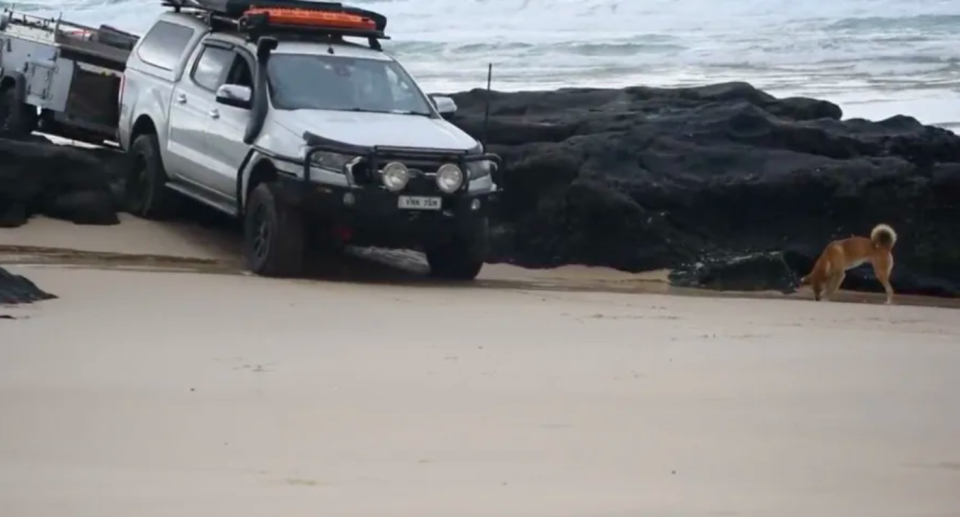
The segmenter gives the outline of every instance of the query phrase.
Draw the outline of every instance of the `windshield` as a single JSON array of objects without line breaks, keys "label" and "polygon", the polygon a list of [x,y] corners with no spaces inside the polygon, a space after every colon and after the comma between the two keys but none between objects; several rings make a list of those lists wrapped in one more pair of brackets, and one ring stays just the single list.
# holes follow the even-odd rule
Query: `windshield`
[{"label": "windshield", "polygon": [[432,115],[430,108],[426,99],[399,65],[393,61],[301,54],[273,54],[268,61],[268,79],[272,101],[275,108],[288,110],[299,109],[334,110]]}]

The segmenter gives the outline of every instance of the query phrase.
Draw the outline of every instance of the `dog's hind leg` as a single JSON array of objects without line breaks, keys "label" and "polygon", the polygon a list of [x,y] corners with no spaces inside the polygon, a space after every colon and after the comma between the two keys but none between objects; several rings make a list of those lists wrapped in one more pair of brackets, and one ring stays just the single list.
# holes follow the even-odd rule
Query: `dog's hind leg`
[{"label": "dog's hind leg", "polygon": [[889,279],[893,266],[893,259],[891,254],[879,257],[873,261],[873,266],[875,274],[883,286],[886,294],[886,304],[892,304],[894,293],[892,286],[890,283]]},{"label": "dog's hind leg", "polygon": [[841,270],[839,271],[835,271],[829,280],[825,292],[825,299],[830,300],[835,293],[839,290],[840,286],[845,278],[845,272]]}]

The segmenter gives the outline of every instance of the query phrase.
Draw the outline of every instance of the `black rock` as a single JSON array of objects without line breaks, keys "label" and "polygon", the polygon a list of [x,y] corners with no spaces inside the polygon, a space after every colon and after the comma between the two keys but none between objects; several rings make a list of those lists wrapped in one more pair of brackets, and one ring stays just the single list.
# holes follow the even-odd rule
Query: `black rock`
[{"label": "black rock", "polygon": [[44,208],[43,212],[48,216],[71,221],[77,224],[98,225],[114,225],[120,223],[117,213],[118,208],[111,192],[98,190],[82,190],[84,191],[68,192],[52,198]]},{"label": "black rock", "polygon": [[33,135],[23,140],[0,139],[0,227],[14,227],[24,224],[32,215],[41,214],[70,220],[80,224],[116,224],[118,204],[111,186],[118,182],[126,167],[126,158],[114,151],[107,149],[90,149],[55,144],[40,136]]},{"label": "black rock", "polygon": [[16,275],[1,267],[0,268],[0,304],[24,304],[57,298],[55,295],[45,292],[28,279],[20,275]]},{"label": "black rock", "polygon": [[[778,99],[743,82],[694,88],[565,89],[539,92],[492,93],[488,131],[484,131],[484,90],[452,94],[460,110],[450,121],[480,139],[489,134],[488,149],[504,157],[504,191],[491,259],[536,268],[571,263],[611,267],[631,271],[678,267],[677,281],[742,289],[785,289],[790,277],[805,275],[824,246],[832,239],[868,234],[874,225],[885,221],[899,232],[892,283],[897,292],[956,296],[960,289],[960,137],[945,129],[923,125],[911,117],[899,116],[876,122],[859,119],[843,120],[840,107],[826,101],[801,98]],[[844,289],[883,290],[868,267],[850,271]],[[791,276],[771,254],[780,252]],[[695,262],[708,269],[693,274]]]},{"label": "black rock", "polygon": [[21,226],[27,222],[26,207],[24,203],[20,202],[7,201],[0,205],[0,228],[13,228]]}]

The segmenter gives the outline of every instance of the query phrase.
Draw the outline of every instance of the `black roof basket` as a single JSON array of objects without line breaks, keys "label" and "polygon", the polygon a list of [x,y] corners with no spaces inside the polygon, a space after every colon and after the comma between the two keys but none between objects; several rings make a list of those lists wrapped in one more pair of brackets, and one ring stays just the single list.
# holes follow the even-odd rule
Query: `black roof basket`
[{"label": "black roof basket", "polygon": [[[212,27],[227,26],[235,30],[248,33],[253,40],[266,33],[302,33],[335,36],[350,36],[368,38],[371,47],[380,50],[379,39],[390,39],[385,33],[387,18],[381,14],[371,11],[344,5],[338,2],[328,2],[304,0],[161,0],[164,6],[172,7],[176,12],[186,9],[199,12]],[[271,19],[268,13],[247,13],[251,9],[292,9],[357,15],[373,20],[375,28],[354,28],[323,26],[309,26],[298,24],[285,24]]]}]

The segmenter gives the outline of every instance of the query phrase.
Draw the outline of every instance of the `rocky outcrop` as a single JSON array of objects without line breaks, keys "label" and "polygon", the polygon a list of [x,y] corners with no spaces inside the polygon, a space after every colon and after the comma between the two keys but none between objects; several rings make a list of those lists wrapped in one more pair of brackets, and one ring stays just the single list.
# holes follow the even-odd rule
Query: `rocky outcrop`
[{"label": "rocky outcrop", "polygon": [[[565,89],[557,91],[491,94],[489,127],[484,131],[484,90],[453,94],[460,111],[450,120],[479,139],[488,134],[489,149],[505,157],[505,189],[492,259],[534,268],[571,263],[609,266],[630,271],[672,268],[677,284],[719,288],[791,290],[829,240],[868,233],[877,222],[889,223],[900,233],[892,282],[898,292],[960,296],[960,137],[946,130],[923,125],[911,117],[899,116],[876,122],[859,119],[841,120],[841,108],[828,102],[803,98],[777,99],[743,82],[692,88]],[[844,289],[882,290],[867,266],[849,273]]]},{"label": "rocky outcrop", "polygon": [[0,228],[22,226],[32,215],[42,214],[83,224],[109,225],[118,223],[117,212],[120,208],[116,193],[126,157],[108,149],[91,149],[54,144],[42,136],[33,136],[28,141],[0,138]]},{"label": "rocky outcrop", "polygon": [[[877,222],[889,223],[900,233],[892,282],[898,292],[960,296],[960,136],[901,115],[881,121],[843,120],[840,108],[828,102],[803,98],[778,99],[742,82],[692,88],[565,89],[553,92],[492,93],[489,126],[484,129],[484,90],[453,94],[460,111],[450,120],[479,139],[489,133],[489,148],[505,158],[505,190],[495,227],[492,260],[536,268],[575,263],[636,271],[671,268],[675,284],[719,289],[791,291],[830,239],[867,234]],[[113,152],[78,149],[44,143],[0,141],[0,213],[0,223],[19,225],[31,214],[41,213],[89,224],[114,224],[117,206],[110,192],[125,164]],[[843,288],[876,291],[882,289],[867,266],[849,273]]]}]

